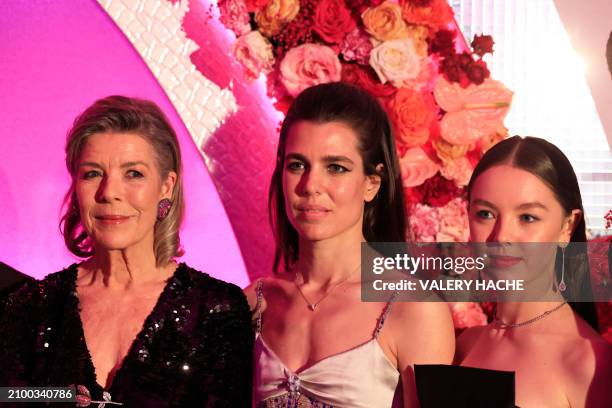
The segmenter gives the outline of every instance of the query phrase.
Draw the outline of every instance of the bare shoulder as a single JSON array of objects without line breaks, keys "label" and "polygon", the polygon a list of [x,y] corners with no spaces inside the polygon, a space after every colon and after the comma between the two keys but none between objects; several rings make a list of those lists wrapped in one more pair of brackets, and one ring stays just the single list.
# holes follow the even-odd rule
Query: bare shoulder
[{"label": "bare shoulder", "polygon": [[251,311],[254,311],[257,306],[257,288],[266,278],[258,278],[250,283],[248,286],[243,289],[243,291],[247,299]]},{"label": "bare shoulder", "polygon": [[389,333],[394,339],[391,339],[400,361],[422,364],[429,364],[438,363],[447,364],[451,363],[454,354],[455,346],[454,330],[451,313],[447,304],[442,302],[396,302],[388,319]]},{"label": "bare shoulder", "polygon": [[257,308],[258,296],[258,290],[257,288],[261,286],[262,290],[262,297],[260,306],[260,311],[263,312],[266,307],[266,300],[267,300],[276,293],[284,288],[290,280],[290,276],[285,273],[280,273],[274,276],[264,277],[256,279],[243,289],[251,310],[253,311]]},{"label": "bare shoulder", "polygon": [[602,372],[607,370],[608,374],[612,372],[612,345],[599,336],[590,336],[586,338],[578,338],[566,341],[563,346],[559,350],[559,354],[564,357],[559,360],[564,362],[566,371],[572,376],[584,377],[589,382],[596,370]]},{"label": "bare shoulder", "polygon": [[587,401],[587,406],[609,406],[603,403],[609,394],[609,387],[612,382],[612,345],[599,336],[588,336],[588,338],[582,338],[567,342],[559,351],[559,359],[562,363],[563,377],[565,381],[565,389],[571,401]]}]

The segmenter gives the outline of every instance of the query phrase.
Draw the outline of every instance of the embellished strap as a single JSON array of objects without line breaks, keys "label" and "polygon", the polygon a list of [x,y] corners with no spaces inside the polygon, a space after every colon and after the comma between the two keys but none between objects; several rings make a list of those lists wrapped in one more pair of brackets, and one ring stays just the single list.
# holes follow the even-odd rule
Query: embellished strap
[{"label": "embellished strap", "polygon": [[256,291],[257,299],[254,316],[255,324],[255,332],[260,334],[262,326],[262,312],[261,310],[263,298],[263,279],[258,281],[256,287]]},{"label": "embellished strap", "polygon": [[378,338],[379,335],[390,312],[392,308],[393,303],[399,292],[395,291],[388,301],[379,319],[378,318],[377,326],[374,332],[374,338]]}]

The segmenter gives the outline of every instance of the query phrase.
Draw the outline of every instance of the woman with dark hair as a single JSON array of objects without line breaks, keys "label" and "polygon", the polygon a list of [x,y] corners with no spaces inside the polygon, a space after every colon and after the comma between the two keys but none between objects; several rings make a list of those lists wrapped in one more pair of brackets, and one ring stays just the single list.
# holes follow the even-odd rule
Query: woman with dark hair
[{"label": "woman with dark hair", "polygon": [[252,332],[247,301],[238,287],[215,279],[173,259],[181,255],[179,229],[183,215],[182,166],[178,140],[166,117],[153,102],[119,96],[112,96],[97,101],[78,117],[68,135],[66,149],[66,164],[73,180],[66,197],[66,210],[61,223],[65,241],[70,251],[85,260],[32,284],[28,284],[9,295],[0,324],[0,386],[75,386],[84,400],[121,404],[125,406],[181,406],[248,407],[251,402]]},{"label": "woman with dark hair", "polygon": [[[398,161],[388,118],[376,100],[365,92],[343,83],[331,83],[312,87],[302,92],[292,104],[281,128],[276,167],[271,182],[269,208],[277,244],[275,277],[258,280],[245,290],[253,309],[257,328],[255,351],[255,399],[258,407],[366,407],[417,406],[412,366],[416,363],[450,363],[454,350],[454,334],[449,309],[442,303],[396,303],[367,303],[361,301],[360,276],[361,243],[371,241],[403,241],[405,217]],[[403,405],[400,394],[395,395],[396,390],[403,390]]]},{"label": "woman with dark hair", "polygon": [[[494,321],[486,326],[468,329],[458,340],[456,360],[460,365],[516,372],[516,405],[523,407],[609,407],[609,388],[612,377],[612,347],[598,335],[594,305],[588,302],[568,304],[568,300],[589,300],[590,288],[588,262],[584,245],[566,245],[571,242],[586,242],[586,236],[583,205],[576,176],[567,157],[554,145],[542,139],[531,137],[522,138],[515,136],[497,144],[486,153],[476,167],[468,186],[470,232],[472,241],[490,243],[489,265],[508,276],[529,276],[532,287],[547,288],[541,301],[498,301]],[[539,253],[534,257],[521,257],[525,250],[530,244]],[[551,266],[532,271],[534,263]],[[544,259],[549,252],[551,263]]]}]

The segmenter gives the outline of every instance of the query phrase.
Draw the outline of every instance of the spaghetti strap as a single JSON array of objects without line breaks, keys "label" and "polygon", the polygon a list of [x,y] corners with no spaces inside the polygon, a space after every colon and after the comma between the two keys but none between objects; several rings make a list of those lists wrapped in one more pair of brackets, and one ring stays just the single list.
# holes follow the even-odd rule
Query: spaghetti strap
[{"label": "spaghetti strap", "polygon": [[374,332],[374,338],[378,338],[379,335],[390,312],[392,308],[393,303],[398,294],[397,290],[389,299],[379,319],[378,320],[376,328]]},{"label": "spaghetti strap", "polygon": [[254,313],[255,327],[255,331],[258,335],[261,331],[262,325],[262,312],[261,310],[263,298],[263,283],[264,285],[263,279],[258,281],[256,287],[257,301]]}]

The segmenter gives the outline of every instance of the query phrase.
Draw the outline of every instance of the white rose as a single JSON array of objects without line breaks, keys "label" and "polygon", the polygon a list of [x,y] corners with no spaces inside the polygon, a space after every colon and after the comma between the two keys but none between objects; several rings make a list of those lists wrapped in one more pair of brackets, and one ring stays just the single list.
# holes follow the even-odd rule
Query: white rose
[{"label": "white rose", "polygon": [[417,78],[421,70],[422,64],[422,57],[418,55],[411,38],[402,38],[393,40],[385,41],[374,48],[371,53],[369,63],[376,72],[380,80],[383,84],[388,81],[397,87],[401,87],[403,81]]},{"label": "white rose", "polygon": [[252,31],[247,34],[237,38],[232,47],[232,51],[238,61],[242,64],[246,71],[248,77],[251,79],[257,78],[262,72],[267,73],[271,71],[274,63],[274,58],[271,43],[257,31]]}]

